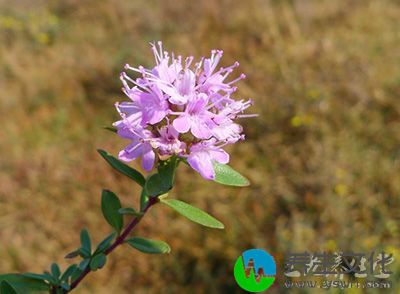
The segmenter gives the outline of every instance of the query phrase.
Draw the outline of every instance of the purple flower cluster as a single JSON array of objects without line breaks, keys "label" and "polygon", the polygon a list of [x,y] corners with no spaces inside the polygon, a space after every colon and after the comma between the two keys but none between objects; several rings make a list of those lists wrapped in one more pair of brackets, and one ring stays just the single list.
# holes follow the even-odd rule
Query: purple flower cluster
[{"label": "purple flower cluster", "polygon": [[225,164],[229,162],[229,154],[222,149],[226,144],[231,144],[243,139],[242,128],[239,124],[235,123],[235,119],[251,115],[245,115],[241,113],[251,105],[251,100],[234,100],[230,97],[237,89],[234,84],[245,77],[244,73],[234,80],[226,81],[228,76],[239,63],[217,69],[218,64],[223,54],[221,50],[212,50],[210,58],[203,58],[193,65],[193,56],[185,58],[163,51],[162,43],[150,44],[156,60],[156,66],[150,70],[140,66],[136,68],[126,64],[125,69],[138,73],[139,78],[133,79],[122,71],[121,78],[123,85],[123,92],[130,98],[129,102],[116,103],[116,107],[122,119],[114,123],[119,135],[131,141],[129,145],[119,153],[119,158],[124,161],[131,161],[141,156],[143,168],[148,171],[152,169],[157,155],[160,159],[164,160],[173,155],[186,158],[189,165],[207,179],[215,179],[213,161]]}]

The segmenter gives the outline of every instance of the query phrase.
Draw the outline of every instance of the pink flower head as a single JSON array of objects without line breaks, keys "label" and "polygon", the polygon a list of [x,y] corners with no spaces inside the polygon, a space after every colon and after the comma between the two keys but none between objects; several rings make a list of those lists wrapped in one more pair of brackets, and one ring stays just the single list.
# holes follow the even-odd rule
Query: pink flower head
[{"label": "pink flower head", "polygon": [[142,165],[145,170],[151,170],[157,157],[163,160],[174,155],[187,159],[189,165],[207,179],[215,179],[213,163],[217,162],[225,164],[229,162],[229,155],[222,149],[225,145],[234,143],[243,139],[242,128],[236,121],[240,117],[255,116],[242,114],[251,104],[250,100],[234,100],[231,96],[237,89],[234,84],[245,77],[244,73],[234,80],[227,78],[239,64],[237,61],[232,66],[217,68],[223,54],[222,50],[212,50],[210,58],[203,58],[193,65],[193,56],[185,58],[163,51],[162,43],[150,44],[157,64],[153,68],[147,69],[141,66],[136,68],[126,64],[125,69],[136,73],[139,77],[133,80],[125,71],[121,75],[123,86],[123,92],[129,97],[130,101],[115,104],[122,119],[114,123],[119,135],[131,141],[129,145],[119,153],[119,159],[129,161],[142,157]]}]

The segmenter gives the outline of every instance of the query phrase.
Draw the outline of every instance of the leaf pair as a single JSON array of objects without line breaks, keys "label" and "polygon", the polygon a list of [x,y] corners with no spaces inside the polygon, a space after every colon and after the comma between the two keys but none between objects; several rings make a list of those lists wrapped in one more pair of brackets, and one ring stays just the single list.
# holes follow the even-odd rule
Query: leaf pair
[{"label": "leaf pair", "polygon": [[122,208],[121,203],[117,195],[111,191],[107,190],[103,190],[102,194],[101,205],[103,215],[106,220],[115,230],[119,235],[124,225],[123,215],[130,215],[138,217],[144,216],[142,212],[137,212],[132,208]]},{"label": "leaf pair", "polygon": [[[81,247],[78,249],[66,255],[65,258],[73,258],[79,256],[81,256],[83,259],[77,267],[78,272],[77,276],[89,266],[91,270],[95,271],[96,270],[103,267],[106,261],[106,257],[105,252],[110,246],[112,241],[115,237],[116,233],[114,232],[109,235],[103,240],[98,244],[94,252],[92,254],[92,246],[90,236],[87,230],[83,229],[80,235]],[[75,272],[71,275],[75,277]]]},{"label": "leaf pair", "polygon": [[95,271],[99,268],[103,267],[106,261],[106,257],[103,252],[109,245],[115,234],[112,234],[105,239],[100,243],[96,249],[96,250],[92,255],[91,240],[88,231],[84,229],[82,230],[80,235],[81,243],[81,247],[79,251],[83,252],[82,256],[84,259],[80,262],[79,267],[80,271],[84,271],[89,265],[91,270]]},{"label": "leaf pair", "polygon": [[91,259],[89,264],[90,268],[92,271],[96,271],[98,269],[102,268],[105,264],[107,259],[105,254],[104,253],[101,253],[94,255],[92,259]]},{"label": "leaf pair", "polygon": [[[98,151],[103,158],[116,170],[132,179],[141,186],[145,188],[147,194],[153,196],[164,194],[172,187],[175,169],[179,161],[180,160],[187,163],[185,159],[174,157],[166,161],[161,161],[158,173],[151,176],[146,180],[142,174],[138,171],[123,163],[105,151],[100,149]],[[237,186],[241,187],[250,185],[248,179],[243,176],[228,165],[214,162],[214,169],[216,176],[214,181],[221,184],[232,186]]]},{"label": "leaf pair", "polygon": [[[31,281],[35,281],[35,283],[41,283],[46,284],[48,289],[50,287],[56,291],[55,293],[63,293],[70,290],[70,283],[74,280],[74,276],[77,272],[80,273],[78,266],[75,264],[71,265],[66,269],[64,273],[61,273],[59,266],[55,263],[52,263],[50,272],[46,270],[43,274],[29,273],[25,273],[20,276],[26,279],[30,279]],[[32,285],[25,285],[32,291],[36,291],[37,289],[32,287]],[[25,289],[19,293],[31,293]],[[44,282],[50,283],[48,284]]]}]

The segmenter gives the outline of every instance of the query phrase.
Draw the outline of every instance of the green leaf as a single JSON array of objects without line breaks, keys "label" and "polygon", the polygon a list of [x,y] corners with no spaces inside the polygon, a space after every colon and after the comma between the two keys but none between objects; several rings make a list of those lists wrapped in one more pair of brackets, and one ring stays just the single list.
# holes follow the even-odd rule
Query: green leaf
[{"label": "green leaf", "polygon": [[14,288],[6,281],[2,281],[0,284],[0,293],[3,294],[18,294]]},{"label": "green leaf", "polygon": [[176,169],[179,163],[179,161],[178,157],[174,156],[173,156],[168,159],[169,160],[161,161],[158,164],[157,170],[158,168],[158,173],[166,179],[171,185],[172,186],[174,182]]},{"label": "green leaf", "polygon": [[71,275],[71,282],[73,282],[79,277],[82,272],[82,271],[79,267],[79,265]]},{"label": "green leaf", "polygon": [[96,271],[96,270],[101,268],[105,265],[106,261],[106,255],[104,253],[100,253],[100,254],[95,255],[92,259],[90,263],[90,267],[92,271]]},{"label": "green leaf", "polygon": [[54,277],[47,271],[45,271],[43,275],[45,276],[47,281],[52,284],[57,284],[58,281],[59,280]]},{"label": "green leaf", "polygon": [[241,187],[246,186],[250,184],[249,180],[236,171],[228,165],[215,162],[213,163],[216,176],[214,181],[224,185],[237,186]]},{"label": "green leaf", "polygon": [[21,274],[22,276],[34,279],[41,280],[43,281],[47,279],[47,276],[46,275],[33,273],[27,272],[28,273],[23,273]]},{"label": "green leaf", "polygon": [[138,237],[134,237],[124,241],[134,248],[144,253],[154,254],[169,253],[171,250],[168,244],[162,241],[156,240],[147,239]]},{"label": "green leaf", "polygon": [[61,277],[61,281],[63,281],[67,282],[69,277],[75,272],[78,266],[75,264],[73,264],[69,266],[66,270]]},{"label": "green leaf", "polygon": [[108,130],[112,132],[117,133],[117,129],[115,127],[111,126],[104,126],[103,129]]},{"label": "green leaf", "polygon": [[61,286],[64,290],[69,291],[70,289],[70,285],[66,283],[62,282],[64,283],[61,283]]},{"label": "green leaf", "polygon": [[102,241],[99,243],[96,249],[94,254],[96,254],[100,252],[103,252],[108,249],[110,245],[112,240],[115,238],[116,234],[114,231],[113,233],[108,236]]},{"label": "green leaf", "polygon": [[61,274],[59,266],[55,263],[52,263],[51,268],[51,272],[53,276],[54,277],[58,279],[59,278]]},{"label": "green leaf", "polygon": [[176,168],[179,161],[175,156],[165,161],[160,161],[158,168],[158,173],[151,175],[147,180],[145,184],[144,190],[146,195],[153,197],[163,194],[167,193],[168,191],[172,189],[174,183],[175,173]]},{"label": "green leaf", "polygon": [[136,212],[133,208],[122,208],[118,210],[119,213],[123,215],[130,215],[137,216],[141,216],[144,214],[140,212]]},{"label": "green leaf", "polygon": [[223,229],[224,225],[219,221],[207,213],[182,201],[174,199],[160,199],[161,202],[172,208],[182,215],[195,222],[204,226],[212,228]]},{"label": "green leaf", "polygon": [[121,208],[121,204],[119,198],[112,192],[108,190],[103,190],[102,195],[101,205],[103,214],[108,223],[109,223],[119,234],[122,229],[123,225],[123,216],[117,211]]},{"label": "green leaf", "polygon": [[149,197],[146,193],[145,189],[142,189],[142,190],[140,198],[140,209],[142,212],[147,203],[149,199]]},{"label": "green leaf", "polygon": [[88,252],[90,256],[91,250],[91,242],[89,233],[86,229],[82,229],[80,235],[81,247],[80,251],[83,255],[87,255]]},{"label": "green leaf", "polygon": [[70,259],[74,258],[80,255],[80,250],[78,250],[80,249],[76,250],[67,254],[66,254],[64,258],[69,259]]},{"label": "green leaf", "polygon": [[[0,275],[0,282],[5,281],[7,281],[17,292],[18,293],[28,294],[42,292],[48,292],[49,290],[49,285],[45,282],[36,278],[33,278],[25,276],[21,274],[3,274],[5,275]],[[2,292],[0,291],[0,293],[4,293]]]},{"label": "green leaf", "polygon": [[82,260],[79,265],[79,269],[82,271],[86,269],[85,268],[89,265],[90,261],[90,258],[85,258],[87,259]]},{"label": "green leaf", "polygon": [[151,175],[146,182],[145,187],[145,193],[151,197],[154,197],[165,193],[172,189],[172,185],[158,173]]},{"label": "green leaf", "polygon": [[141,173],[129,166],[123,163],[105,151],[100,149],[98,151],[103,158],[115,169],[121,173],[127,176],[143,187],[145,185],[145,181],[146,181],[144,177]]}]

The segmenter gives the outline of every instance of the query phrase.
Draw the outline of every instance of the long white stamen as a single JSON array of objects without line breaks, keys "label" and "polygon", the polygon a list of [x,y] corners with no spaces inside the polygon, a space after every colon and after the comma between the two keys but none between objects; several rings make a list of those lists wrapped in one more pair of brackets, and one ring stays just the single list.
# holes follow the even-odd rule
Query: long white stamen
[{"label": "long white stamen", "polygon": [[121,74],[123,79],[125,79],[129,81],[134,84],[140,88],[141,88],[149,92],[150,90],[146,87],[143,85],[138,83],[134,80],[129,77],[125,72],[122,72]]},{"label": "long white stamen", "polygon": [[213,72],[217,66],[223,54],[223,51],[221,50],[213,50],[212,52],[212,56],[211,60],[212,64],[210,70],[210,72]]},{"label": "long white stamen", "polygon": [[149,43],[151,44],[151,48],[153,52],[156,62],[157,65],[159,65],[160,60],[161,62],[161,57],[159,55],[155,44],[153,43]]},{"label": "long white stamen", "polygon": [[245,114],[241,115],[237,115],[236,117],[241,118],[248,118],[257,117],[260,115],[258,114]]}]

